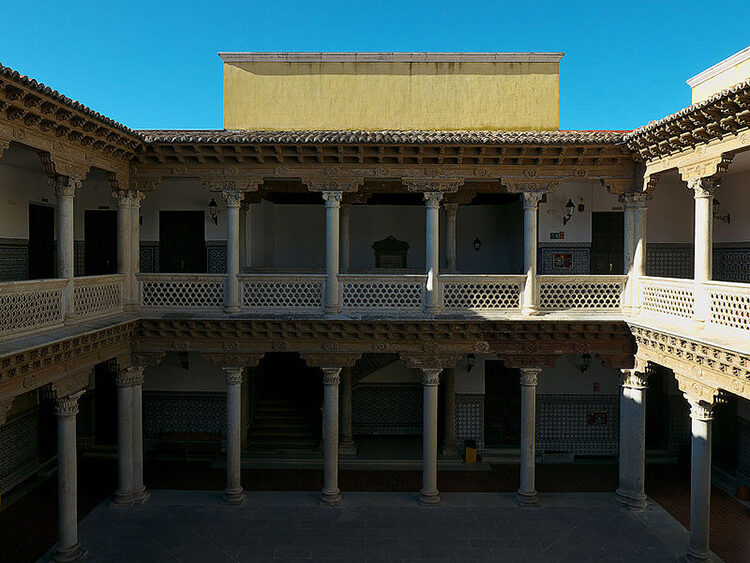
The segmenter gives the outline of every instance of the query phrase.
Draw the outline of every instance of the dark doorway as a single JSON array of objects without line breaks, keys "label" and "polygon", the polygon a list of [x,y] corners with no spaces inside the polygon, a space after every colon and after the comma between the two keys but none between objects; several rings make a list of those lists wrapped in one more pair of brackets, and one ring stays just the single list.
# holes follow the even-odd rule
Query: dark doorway
[{"label": "dark doorway", "polygon": [[116,389],[114,375],[106,362],[97,365],[95,369],[94,413],[95,429],[95,445],[117,445],[117,432],[118,420]]},{"label": "dark doorway", "polygon": [[101,275],[117,273],[117,212],[113,210],[86,210],[84,216],[85,260],[84,275]]},{"label": "dark doorway", "polygon": [[171,273],[205,273],[207,270],[204,228],[204,211],[160,211],[159,221],[160,271]]},{"label": "dark doorway", "polygon": [[727,393],[724,399],[724,404],[720,404],[714,409],[715,415],[715,419],[712,430],[712,444],[713,460],[716,465],[732,475],[735,474],[737,463],[737,451],[738,447],[737,430],[737,395]]},{"label": "dark doorway", "polygon": [[650,372],[646,394],[646,448],[656,450],[668,448],[669,414],[669,397],[666,391],[667,378],[672,375],[661,368],[655,368]]},{"label": "dark doorway", "polygon": [[518,370],[507,368],[499,360],[485,361],[485,441],[486,447],[520,447],[521,401],[521,394]]},{"label": "dark doorway", "polygon": [[592,212],[592,240],[590,273],[596,275],[623,274],[624,221],[622,212]]},{"label": "dark doorway", "polygon": [[54,232],[54,208],[48,206],[29,204],[29,234],[28,257],[28,279],[44,279],[54,277],[54,255],[55,251]]}]

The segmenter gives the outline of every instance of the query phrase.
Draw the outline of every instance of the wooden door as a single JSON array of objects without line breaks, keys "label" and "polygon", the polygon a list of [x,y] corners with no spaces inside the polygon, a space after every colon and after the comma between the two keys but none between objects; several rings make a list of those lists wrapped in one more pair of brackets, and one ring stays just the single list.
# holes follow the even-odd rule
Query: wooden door
[{"label": "wooden door", "polygon": [[205,220],[203,211],[161,211],[159,221],[160,272],[183,273],[205,273],[207,269],[204,227]]},{"label": "wooden door", "polygon": [[29,204],[29,233],[28,256],[28,279],[42,279],[54,277],[55,250],[54,233],[54,208],[48,206]]},{"label": "wooden door", "polygon": [[596,275],[618,275],[623,274],[624,232],[623,212],[592,212],[592,239],[590,273]]},{"label": "wooden door", "polygon": [[84,275],[101,275],[117,273],[118,266],[117,261],[117,212],[113,210],[86,210],[84,216],[84,236],[85,258]]}]

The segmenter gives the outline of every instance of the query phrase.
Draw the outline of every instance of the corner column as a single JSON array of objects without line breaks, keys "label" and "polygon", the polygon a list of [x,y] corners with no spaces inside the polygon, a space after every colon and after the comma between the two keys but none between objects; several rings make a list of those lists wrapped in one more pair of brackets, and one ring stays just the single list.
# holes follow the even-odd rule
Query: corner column
[{"label": "corner column", "polygon": [[521,405],[520,485],[517,495],[517,501],[520,506],[532,506],[538,504],[538,496],[535,487],[535,465],[536,389],[541,368],[520,368]]},{"label": "corner column", "polygon": [[527,315],[539,315],[539,298],[536,280],[537,270],[537,237],[538,205],[543,195],[539,192],[522,192],[522,202],[524,214],[524,266],[526,277],[523,294],[522,314]]},{"label": "corner column", "polygon": [[425,192],[424,197],[426,208],[426,250],[425,254],[426,272],[427,279],[426,283],[425,300],[425,308],[428,313],[435,314],[439,313],[439,220],[439,206],[444,194],[440,192]]},{"label": "corner column", "polygon": [[647,507],[647,497],[645,493],[645,446],[646,416],[645,405],[647,385],[647,375],[646,370],[625,369],[621,372],[619,466],[619,484],[616,492],[615,501],[631,509],[642,509]]},{"label": "corner column", "polygon": [[325,301],[325,311],[329,314],[336,314],[340,312],[338,279],[339,269],[339,244],[340,240],[339,219],[339,214],[342,192],[338,191],[325,191],[321,193],[325,203],[326,215],[326,278]]},{"label": "corner column", "polygon": [[133,477],[134,457],[133,459],[134,446],[133,442],[132,381],[130,369],[126,368],[119,371],[114,378],[117,391],[117,423],[118,445],[118,487],[114,495],[114,504],[132,504],[131,500],[134,492]]},{"label": "corner column", "polygon": [[451,273],[455,273],[457,268],[457,217],[458,203],[445,203],[444,207],[446,215],[446,234],[445,238],[446,248],[446,270]]},{"label": "corner column", "polygon": [[224,495],[224,503],[229,504],[241,504],[245,497],[241,482],[241,405],[242,401],[241,388],[243,373],[243,367],[223,367],[227,389],[226,403],[227,413],[227,484]]},{"label": "corner column", "polygon": [[57,246],[57,278],[69,280],[65,292],[65,317],[73,314],[73,289],[72,282],[74,275],[74,199],[77,191],[82,185],[83,179],[67,176],[55,176],[53,181],[57,202],[58,217]]},{"label": "corner column", "polygon": [[718,182],[708,178],[696,178],[688,181],[688,188],[694,191],[695,207],[694,252],[694,281],[695,285],[694,294],[695,300],[694,321],[702,325],[706,320],[706,304],[703,283],[712,279],[713,216],[713,203],[715,192]]},{"label": "corner column", "polygon": [[324,404],[323,411],[323,438],[324,460],[324,481],[321,496],[321,503],[329,505],[338,505],[342,499],[338,483],[338,454],[339,388],[341,368],[323,367]]},{"label": "corner column", "polygon": [[437,438],[438,416],[438,392],[439,378],[442,368],[423,368],[422,384],[423,388],[423,485],[420,491],[420,505],[438,505],[441,501],[437,485]]},{"label": "corner column", "polygon": [[352,425],[352,369],[347,367],[342,369],[340,376],[341,408],[340,419],[341,425],[341,429],[339,445],[339,454],[356,455],[357,451],[357,445],[353,438]]},{"label": "corner column", "polygon": [[78,412],[78,401],[85,391],[81,390],[66,396],[57,398],[55,402],[55,413],[57,417],[58,447],[58,514],[59,540],[54,557],[55,561],[75,561],[83,558],[86,554],[78,539],[77,504],[77,459],[76,436],[76,416]]},{"label": "corner column", "polygon": [[623,297],[623,309],[626,314],[636,314],[639,309],[639,299],[638,280],[645,275],[646,221],[646,201],[651,196],[646,192],[628,192],[618,196],[619,201],[624,205],[624,263],[625,273],[628,277],[627,284]]},{"label": "corner column", "polygon": [[230,314],[237,313],[241,310],[240,303],[239,282],[237,276],[239,275],[240,247],[239,237],[240,233],[240,208],[244,195],[242,191],[222,191],[227,208],[227,268],[225,284],[224,311]]}]

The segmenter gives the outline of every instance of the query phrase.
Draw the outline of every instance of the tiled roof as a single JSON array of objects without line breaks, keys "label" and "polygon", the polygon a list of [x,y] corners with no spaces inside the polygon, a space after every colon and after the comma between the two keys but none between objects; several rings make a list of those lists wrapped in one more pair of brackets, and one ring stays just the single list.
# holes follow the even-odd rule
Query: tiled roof
[{"label": "tiled roof", "polygon": [[137,133],[124,125],[93,110],[77,101],[70,99],[59,92],[38,81],[0,64],[0,80],[5,79],[12,81],[27,87],[45,96],[47,96],[75,110],[85,114],[109,126],[120,130],[134,137],[139,138]]},{"label": "tiled roof", "polygon": [[278,144],[460,144],[472,145],[487,144],[618,144],[623,142],[623,136],[626,131],[612,130],[511,131],[458,131],[380,130],[376,131],[348,130],[324,131],[320,130],[298,131],[196,130],[138,130],[145,142],[151,144],[188,143],[223,144],[257,144],[261,143]]}]

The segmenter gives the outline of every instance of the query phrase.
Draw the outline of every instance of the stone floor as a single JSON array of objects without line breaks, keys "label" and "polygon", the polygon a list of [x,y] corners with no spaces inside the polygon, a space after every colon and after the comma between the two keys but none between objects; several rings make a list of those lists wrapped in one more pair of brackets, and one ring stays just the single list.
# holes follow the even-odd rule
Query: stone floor
[{"label": "stone floor", "polygon": [[152,499],[145,505],[131,508],[115,507],[105,500],[80,522],[80,537],[92,561],[112,562],[183,561],[399,561],[526,561],[545,562],[624,561],[653,562],[676,561],[687,545],[687,530],[655,502],[647,511],[637,512],[622,509],[613,502],[611,494],[573,493],[546,494],[540,508],[518,508],[511,493],[445,493],[441,507],[420,508],[413,493],[347,493],[341,508],[319,507],[317,494],[293,492],[249,492],[244,506],[223,506],[217,492],[183,491],[152,491]]}]

